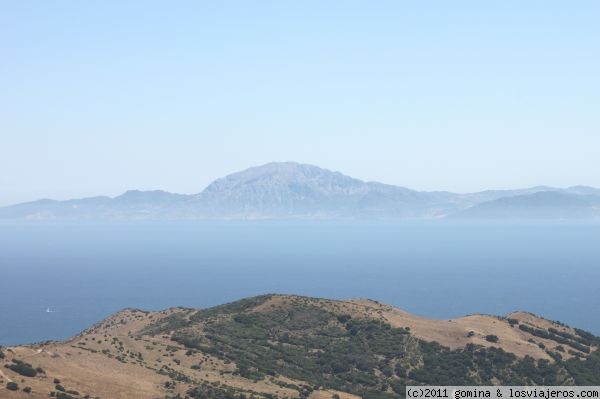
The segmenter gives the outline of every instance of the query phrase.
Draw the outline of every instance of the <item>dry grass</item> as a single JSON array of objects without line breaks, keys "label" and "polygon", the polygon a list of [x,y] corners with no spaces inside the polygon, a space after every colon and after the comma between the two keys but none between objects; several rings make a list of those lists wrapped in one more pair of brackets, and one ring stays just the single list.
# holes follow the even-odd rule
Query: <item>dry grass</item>
[{"label": "dry grass", "polygon": [[333,399],[337,395],[341,399],[360,399],[360,396],[355,395],[339,391],[333,390],[318,390],[313,392],[309,395],[308,399]]}]

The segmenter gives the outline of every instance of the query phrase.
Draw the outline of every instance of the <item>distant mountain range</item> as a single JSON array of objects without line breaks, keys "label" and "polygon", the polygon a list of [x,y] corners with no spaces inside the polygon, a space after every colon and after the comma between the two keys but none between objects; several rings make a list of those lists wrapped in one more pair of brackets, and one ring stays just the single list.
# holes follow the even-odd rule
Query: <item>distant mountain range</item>
[{"label": "distant mountain range", "polygon": [[279,218],[332,219],[339,218],[422,219],[457,218],[480,219],[600,219],[600,189],[578,186],[562,189],[544,186],[515,190],[491,190],[466,194],[460,194],[442,191],[425,192],[374,182],[367,182],[315,166],[290,162],[282,162],[253,167],[215,180],[200,193],[189,195],[176,194],[163,191],[129,191],[114,198],[103,196],[60,201],[46,199],[0,208],[0,219],[55,220],[84,219],[94,220],[171,219],[268,219]]}]

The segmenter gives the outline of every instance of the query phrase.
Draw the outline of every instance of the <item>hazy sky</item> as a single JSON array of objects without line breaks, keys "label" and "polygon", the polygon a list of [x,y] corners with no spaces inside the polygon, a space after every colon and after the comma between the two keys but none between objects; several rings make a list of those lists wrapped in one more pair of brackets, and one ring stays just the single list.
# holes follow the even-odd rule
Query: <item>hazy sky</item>
[{"label": "hazy sky", "polygon": [[199,192],[214,178],[251,166],[277,160],[294,160],[338,170],[356,177],[427,190],[473,191],[488,188],[522,187],[540,184],[562,186],[581,184],[600,186],[600,2],[596,1],[301,1],[7,1],[0,4],[0,205],[45,197],[60,199],[100,194],[115,195],[129,189],[161,189],[185,193]]}]

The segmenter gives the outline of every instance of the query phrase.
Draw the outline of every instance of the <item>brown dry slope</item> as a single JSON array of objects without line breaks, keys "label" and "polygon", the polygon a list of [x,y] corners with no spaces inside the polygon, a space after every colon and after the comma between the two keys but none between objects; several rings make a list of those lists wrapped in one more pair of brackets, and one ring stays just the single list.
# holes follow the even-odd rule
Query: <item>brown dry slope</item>
[{"label": "brown dry slope", "polygon": [[[174,397],[222,397],[293,398],[327,399],[337,397],[344,399],[356,398],[358,394],[326,386],[329,376],[319,383],[298,378],[305,372],[274,372],[258,373],[262,347],[252,346],[245,355],[230,356],[226,349],[247,338],[234,335],[240,331],[256,341],[263,335],[255,321],[269,324],[272,335],[266,338],[266,347],[278,352],[298,349],[298,342],[311,342],[329,334],[344,342],[357,336],[353,329],[365,322],[401,331],[407,338],[397,344],[403,351],[418,346],[420,342],[436,342],[452,350],[461,350],[470,345],[483,348],[496,347],[513,354],[517,360],[529,357],[553,362],[557,353],[564,359],[575,356],[584,359],[597,348],[594,344],[589,344],[589,350],[566,337],[579,337],[575,330],[527,313],[514,313],[505,317],[473,315],[451,320],[433,320],[413,315],[391,306],[368,300],[341,301],[278,295],[268,295],[202,311],[193,309],[177,308],[156,312],[127,309],[110,317],[68,341],[7,348],[3,348],[0,363],[0,398],[65,398],[140,399]],[[374,366],[372,375],[386,377],[382,389],[400,378]],[[328,351],[327,346],[320,348],[306,348],[305,354],[317,355]],[[9,381],[18,384],[17,392],[6,388]],[[255,361],[249,369],[242,363],[248,360]],[[394,357],[390,364],[396,364],[404,360]],[[538,331],[555,331],[547,337]],[[333,370],[330,381],[339,381]],[[216,336],[215,330],[231,335]],[[393,396],[396,392],[388,387],[386,392]],[[22,390],[27,386],[32,390],[28,394]],[[417,364],[424,365],[423,354]],[[347,320],[356,321],[356,326],[351,326]],[[307,369],[315,365],[307,360]],[[394,340],[387,342],[394,350]],[[199,386],[205,391],[192,391]],[[278,370],[287,370],[282,363]],[[276,362],[285,362],[283,356]]]}]

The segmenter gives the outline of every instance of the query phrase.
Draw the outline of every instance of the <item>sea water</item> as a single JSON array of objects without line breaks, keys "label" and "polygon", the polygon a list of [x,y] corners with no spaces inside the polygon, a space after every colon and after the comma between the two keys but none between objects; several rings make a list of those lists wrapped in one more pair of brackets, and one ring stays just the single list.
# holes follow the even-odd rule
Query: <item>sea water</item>
[{"label": "sea water", "polygon": [[113,313],[126,307],[156,310],[175,306],[206,307],[264,293],[286,293],[337,299],[370,298],[431,318],[450,318],[473,313],[505,314],[517,310],[525,310],[600,334],[600,224],[565,222],[520,222],[396,221],[192,221],[188,222],[56,223],[0,223],[0,346],[68,338]]}]

